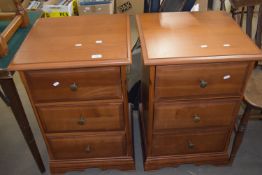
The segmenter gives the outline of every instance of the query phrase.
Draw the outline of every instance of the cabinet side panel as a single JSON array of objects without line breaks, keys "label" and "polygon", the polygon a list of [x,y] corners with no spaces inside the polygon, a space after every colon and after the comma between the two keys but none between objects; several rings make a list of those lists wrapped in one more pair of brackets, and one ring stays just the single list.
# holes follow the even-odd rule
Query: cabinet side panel
[{"label": "cabinet side panel", "polygon": [[123,97],[124,111],[124,117],[123,115],[125,122],[125,130],[127,142],[127,154],[128,156],[132,156],[133,154],[133,145],[131,137],[132,139],[132,134],[130,124],[131,124],[130,119],[131,119],[129,115],[128,102],[127,88],[126,71],[126,66],[121,66],[121,81]]},{"label": "cabinet side panel", "polygon": [[31,105],[37,120],[38,124],[40,128],[41,133],[44,139],[45,143],[47,147],[48,153],[50,157],[50,159],[53,159],[53,155],[48,144],[47,138],[46,138],[43,126],[41,122],[40,118],[37,112],[37,110],[35,106],[35,104],[33,100],[32,96],[30,92],[31,92],[29,87],[28,84],[25,74],[25,72],[23,71],[19,71],[19,74],[22,81],[26,90],[27,94],[29,98],[30,102]]},{"label": "cabinet side panel", "polygon": [[144,156],[144,158],[146,157],[147,145],[148,145],[147,140],[147,120],[148,116],[149,94],[149,67],[144,65],[143,66],[143,62],[141,59],[142,69],[141,88],[141,96],[139,108],[139,117],[141,137],[142,148]]},{"label": "cabinet side panel", "polygon": [[143,66],[142,78],[141,85],[141,98],[142,105],[141,118],[142,138],[142,139],[144,143],[144,152],[148,155],[152,154],[151,153],[152,141],[153,119],[153,110],[154,94],[155,70],[155,66]]}]

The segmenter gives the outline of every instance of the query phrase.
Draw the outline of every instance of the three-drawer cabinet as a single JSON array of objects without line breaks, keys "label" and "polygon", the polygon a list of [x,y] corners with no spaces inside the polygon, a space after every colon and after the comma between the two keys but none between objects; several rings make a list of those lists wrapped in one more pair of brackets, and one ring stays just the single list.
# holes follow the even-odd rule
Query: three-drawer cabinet
[{"label": "three-drawer cabinet", "polygon": [[29,35],[21,47],[9,69],[15,70],[19,70],[22,79],[30,99],[49,153],[49,165],[52,174],[59,174],[69,171],[82,170],[88,168],[101,168],[134,169],[133,154],[133,146],[130,117],[128,106],[126,78],[126,65],[131,64],[129,22],[129,17],[125,15],[100,15],[98,16],[91,16],[49,19],[40,19],[33,28]]},{"label": "three-drawer cabinet", "polygon": [[229,163],[230,153],[230,142],[234,135],[232,131],[237,123],[236,118],[238,114],[246,82],[253,68],[254,61],[262,58],[261,52],[241,30],[233,20],[223,12],[200,12],[191,13],[186,12],[182,13],[171,13],[143,14],[137,16],[137,24],[139,31],[143,58],[142,95],[140,109],[140,117],[145,158],[144,163],[146,170],[155,169],[163,167],[189,163],[198,164],[224,164]]}]

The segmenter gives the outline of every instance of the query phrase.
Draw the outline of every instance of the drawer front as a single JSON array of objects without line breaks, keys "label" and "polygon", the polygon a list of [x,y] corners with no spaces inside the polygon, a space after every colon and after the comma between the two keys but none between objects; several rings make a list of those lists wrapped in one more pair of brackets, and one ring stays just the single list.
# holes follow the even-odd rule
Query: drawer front
[{"label": "drawer front", "polygon": [[67,136],[47,137],[52,154],[55,159],[72,159],[91,158],[114,157],[126,156],[126,144],[124,134],[119,134],[115,134],[107,135],[103,134],[83,135],[85,134]]},{"label": "drawer front", "polygon": [[225,151],[226,147],[227,136],[228,136],[227,132],[221,131],[213,132],[215,131],[211,132],[203,132],[197,133],[197,132],[179,135],[179,134],[164,133],[154,134],[153,142],[152,147],[152,153],[154,156],[169,155],[174,155],[189,154],[200,153],[221,152]]},{"label": "drawer front", "polygon": [[171,129],[192,128],[208,127],[225,126],[230,126],[235,118],[239,107],[239,101],[233,100],[221,100],[207,101],[202,101],[179,102],[167,103],[156,103],[154,109],[154,129],[157,130]]},{"label": "drawer front", "polygon": [[240,96],[243,90],[244,83],[246,78],[246,73],[248,69],[249,64],[244,62],[245,63],[233,63],[201,64],[197,65],[175,66],[157,66],[156,70],[156,74],[155,91],[156,98],[170,98],[197,97],[202,96],[206,97],[211,96]]},{"label": "drawer front", "polygon": [[120,68],[116,67],[104,67],[102,68],[92,68],[74,69],[52,70],[31,71],[27,71],[25,74],[28,84],[30,90],[33,98],[37,102],[60,101],[85,100],[108,99],[118,99],[122,98],[121,87]]},{"label": "drawer front", "polygon": [[98,102],[100,103],[88,103],[60,105],[50,106],[52,105],[39,106],[37,107],[40,118],[44,128],[46,132],[62,132],[83,131],[88,131],[103,130],[101,131],[110,130],[119,130],[123,128],[123,103],[118,103],[110,102],[104,103]]}]

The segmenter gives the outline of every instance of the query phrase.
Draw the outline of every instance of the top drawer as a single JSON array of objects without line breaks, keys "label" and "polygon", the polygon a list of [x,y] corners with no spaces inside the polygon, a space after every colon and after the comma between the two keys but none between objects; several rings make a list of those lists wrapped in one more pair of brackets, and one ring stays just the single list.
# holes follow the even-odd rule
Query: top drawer
[{"label": "top drawer", "polygon": [[245,62],[241,63],[226,63],[204,64],[200,64],[180,66],[170,65],[172,66],[157,66],[156,71],[155,94],[157,99],[162,98],[182,98],[187,96],[191,97],[206,96],[240,96],[242,92],[248,69],[249,64]]},{"label": "top drawer", "polygon": [[121,85],[120,68],[116,67],[104,67],[100,68],[94,68],[72,69],[51,70],[29,71],[25,72],[25,77],[29,86],[30,92],[35,102],[63,101],[84,100],[110,99],[118,99],[122,98]]}]

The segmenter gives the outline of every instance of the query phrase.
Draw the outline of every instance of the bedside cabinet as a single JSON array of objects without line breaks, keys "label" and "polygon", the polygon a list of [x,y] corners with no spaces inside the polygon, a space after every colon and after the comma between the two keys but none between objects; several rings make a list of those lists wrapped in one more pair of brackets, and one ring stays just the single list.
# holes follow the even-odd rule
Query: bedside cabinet
[{"label": "bedside cabinet", "polygon": [[91,16],[60,18],[40,19],[33,28],[18,52],[13,62],[9,67],[10,70],[18,70],[20,74],[28,94],[49,153],[49,164],[52,174],[59,174],[69,171],[82,170],[88,168],[99,168],[134,169],[133,154],[133,147],[127,96],[126,77],[126,65],[131,64],[130,38],[129,25],[129,17],[125,15],[103,15]]},{"label": "bedside cabinet", "polygon": [[190,163],[195,164],[224,164],[229,163],[230,153],[230,140],[235,138],[233,132],[240,105],[247,80],[253,68],[255,61],[262,58],[261,52],[241,30],[233,20],[225,12],[197,12],[193,13],[185,12],[180,13],[167,13],[145,14],[137,15],[137,22],[141,43],[143,60],[142,101],[140,107],[142,135],[144,148],[145,160],[144,164],[146,170],[155,169],[164,167]]}]

